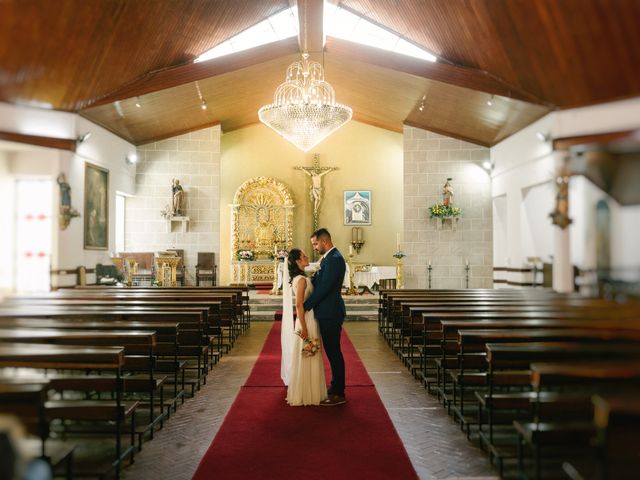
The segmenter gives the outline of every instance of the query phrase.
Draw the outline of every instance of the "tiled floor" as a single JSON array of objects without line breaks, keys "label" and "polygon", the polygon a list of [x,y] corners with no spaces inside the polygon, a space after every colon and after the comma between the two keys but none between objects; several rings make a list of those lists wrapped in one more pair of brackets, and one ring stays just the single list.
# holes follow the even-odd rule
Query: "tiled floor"
[{"label": "tiled floor", "polygon": [[[414,380],[378,334],[376,322],[348,322],[345,328],[371,376],[396,428],[421,479],[474,479],[496,478],[495,473],[479,449],[470,444],[433,397],[428,396],[422,387]],[[126,469],[123,477],[127,480],[190,479],[221,424],[226,413],[249,373],[271,326],[271,322],[254,322],[250,330],[239,339],[234,348],[209,374],[207,384],[194,398],[187,401],[156,436],[154,440],[145,444],[134,465]]]}]

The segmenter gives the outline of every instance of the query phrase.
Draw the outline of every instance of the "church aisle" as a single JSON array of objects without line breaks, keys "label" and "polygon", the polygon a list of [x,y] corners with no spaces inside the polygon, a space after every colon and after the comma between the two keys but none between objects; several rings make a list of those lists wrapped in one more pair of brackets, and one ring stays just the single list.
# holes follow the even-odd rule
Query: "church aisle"
[{"label": "church aisle", "polygon": [[200,461],[218,430],[226,414],[253,367],[272,324],[268,322],[253,322],[250,329],[237,340],[234,347],[210,372],[207,378],[207,383],[195,397],[187,400],[168,421],[163,429],[157,432],[154,439],[145,443],[142,452],[136,455],[134,464],[124,470],[122,478],[126,480],[184,480],[191,479]]},{"label": "church aisle", "polygon": [[[469,444],[435,399],[429,396],[411,376],[389,349],[377,332],[377,324],[373,322],[346,322],[345,328],[370,375],[417,472],[421,479],[449,479],[481,480],[498,478],[479,449]],[[145,443],[143,451],[136,456],[135,464],[125,469],[123,479],[128,480],[190,479],[220,426],[233,401],[250,373],[272,324],[268,322],[253,322],[250,330],[239,338],[233,350],[210,372],[207,383],[194,399],[189,399],[168,422],[152,441]]]}]

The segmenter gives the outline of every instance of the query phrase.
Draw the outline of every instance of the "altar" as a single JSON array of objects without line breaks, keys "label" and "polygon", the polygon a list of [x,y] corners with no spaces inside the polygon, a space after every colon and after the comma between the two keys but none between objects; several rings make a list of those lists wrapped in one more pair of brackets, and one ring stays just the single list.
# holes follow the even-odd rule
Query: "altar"
[{"label": "altar", "polygon": [[[370,290],[383,279],[396,279],[396,266],[357,265],[354,265],[354,283],[356,288],[362,287],[366,287]],[[343,284],[344,288],[349,288],[349,277],[350,273],[349,266],[347,262],[345,276]]]},{"label": "altar", "polygon": [[[246,284],[250,285],[258,283],[272,283],[274,280],[274,264],[273,260],[259,259],[255,260],[249,261],[232,260],[232,275],[233,283],[238,284]],[[277,276],[280,277],[280,271]]]}]

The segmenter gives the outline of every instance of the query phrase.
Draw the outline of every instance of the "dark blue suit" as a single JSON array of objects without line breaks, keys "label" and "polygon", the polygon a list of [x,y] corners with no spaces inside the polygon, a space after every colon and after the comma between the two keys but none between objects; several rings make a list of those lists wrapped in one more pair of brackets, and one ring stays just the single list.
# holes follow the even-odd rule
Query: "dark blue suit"
[{"label": "dark blue suit", "polygon": [[338,250],[334,248],[326,254],[321,263],[321,267],[313,278],[314,291],[304,303],[305,312],[314,309],[314,314],[319,326],[322,337],[323,345],[332,370],[331,393],[344,396],[345,384],[345,368],[344,359],[340,347],[340,341],[342,325],[346,315],[346,309],[341,293],[346,267],[344,259]]}]

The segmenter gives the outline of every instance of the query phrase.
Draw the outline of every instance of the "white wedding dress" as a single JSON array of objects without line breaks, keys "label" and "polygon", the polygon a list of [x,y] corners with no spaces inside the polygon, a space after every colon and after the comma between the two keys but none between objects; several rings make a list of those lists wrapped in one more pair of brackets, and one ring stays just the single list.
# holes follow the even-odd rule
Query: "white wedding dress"
[{"label": "white wedding dress", "polygon": [[[327,389],[325,381],[323,358],[321,351],[310,357],[302,355],[303,342],[302,338],[294,333],[291,339],[293,343],[291,362],[288,379],[287,403],[292,406],[311,405],[317,405],[323,400],[327,398]],[[309,338],[321,340],[319,327],[312,311],[304,313]],[[292,286],[293,292],[297,291],[298,282],[302,281],[306,282],[305,295],[305,301],[314,289],[310,279],[302,275],[298,275],[293,279]],[[296,319],[294,331],[299,331],[301,327],[298,319]]]}]

